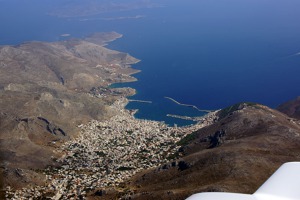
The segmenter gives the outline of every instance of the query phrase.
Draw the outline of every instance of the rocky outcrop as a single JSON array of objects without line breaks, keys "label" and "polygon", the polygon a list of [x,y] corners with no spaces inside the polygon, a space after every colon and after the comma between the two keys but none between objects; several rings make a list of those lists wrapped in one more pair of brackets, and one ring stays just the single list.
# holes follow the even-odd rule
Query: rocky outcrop
[{"label": "rocky outcrop", "polygon": [[300,119],[300,96],[295,99],[289,101],[282,104],[277,107],[277,111],[278,109],[279,111],[284,113],[291,117],[296,119]]},{"label": "rocky outcrop", "polygon": [[178,169],[181,171],[183,171],[190,168],[190,164],[185,161],[179,161],[178,165]]},{"label": "rocky outcrop", "polygon": [[[51,133],[52,134],[60,136],[66,136],[66,133],[60,128],[55,125],[51,124],[47,119],[41,117],[37,117],[37,119],[45,123],[46,125],[46,127],[47,131]],[[28,122],[28,119],[27,120]]]},{"label": "rocky outcrop", "polygon": [[218,146],[219,146],[224,143],[225,139],[225,131],[223,130],[218,130],[220,131],[216,131],[213,135],[210,135],[200,140],[200,142],[209,142],[210,146],[207,148],[214,148]]}]

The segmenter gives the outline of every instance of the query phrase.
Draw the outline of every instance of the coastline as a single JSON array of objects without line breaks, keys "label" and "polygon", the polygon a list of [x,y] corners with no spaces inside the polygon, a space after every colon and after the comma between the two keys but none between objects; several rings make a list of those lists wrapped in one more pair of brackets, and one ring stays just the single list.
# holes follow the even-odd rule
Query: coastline
[{"label": "coastline", "polygon": [[[1,112],[6,114],[0,116],[0,120],[6,121],[2,124],[0,137],[3,147],[0,153],[5,155],[9,152],[16,152],[14,156],[6,157],[4,161],[6,170],[13,172],[17,169],[22,175],[2,173],[5,186],[9,185],[13,187],[7,190],[27,187],[28,183],[40,185],[45,176],[42,172],[45,166],[54,165],[55,159],[61,154],[53,151],[65,142],[78,137],[80,130],[76,125],[85,124],[92,119],[101,121],[111,117],[116,111],[109,108],[111,103],[124,94],[129,93],[134,90],[116,90],[114,95],[106,94],[97,96],[92,94],[91,89],[103,89],[115,82],[123,82],[137,80],[129,75],[140,72],[132,68],[128,65],[141,61],[125,53],[105,48],[100,44],[107,39],[103,38],[98,42],[86,39],[71,39],[62,41],[50,42],[35,41],[22,43],[17,45],[6,45],[0,46],[1,70],[0,76]],[[10,126],[3,126],[6,122]],[[15,100],[11,101],[12,95]],[[21,145],[22,149],[16,148]]]},{"label": "coastline", "polygon": [[[130,82],[135,79],[128,75],[140,72],[133,70],[129,64],[140,62],[128,54],[101,48],[83,40],[84,41],[75,41],[47,43],[38,42],[26,44],[25,48],[29,51],[34,47],[34,52],[38,51],[40,46],[47,47],[51,50],[57,50],[68,55],[73,55],[76,61],[78,56],[90,64],[81,66],[85,70],[89,69],[90,74],[81,72],[79,67],[74,70],[73,65],[66,65],[54,70],[71,69],[77,79],[73,80],[70,75],[61,73],[59,83],[55,75],[53,83],[44,79],[42,74],[43,87],[57,87],[57,91],[70,92],[73,96],[68,99],[56,100],[55,94],[47,93],[42,93],[40,101],[45,102],[58,102],[61,108],[62,104],[66,110],[60,109],[66,118],[70,105],[73,111],[79,108],[77,102],[73,104],[72,100],[78,96],[84,96],[83,102],[88,105],[90,110],[78,111],[77,118],[84,113],[86,118],[79,123],[66,121],[74,128],[79,129],[79,133],[72,135],[64,141],[51,140],[51,151],[56,157],[51,158],[54,166],[38,171],[27,169],[26,173],[41,173],[45,178],[45,185],[22,187],[18,189],[7,187],[6,194],[8,198],[25,198],[29,196],[36,198],[45,197],[50,197],[54,199],[68,199],[75,196],[85,196],[96,189],[116,187],[124,181],[130,178],[135,174],[143,170],[157,167],[161,164],[176,158],[176,153],[179,147],[176,143],[187,135],[214,122],[216,116],[208,115],[201,123],[180,127],[172,127],[161,121],[141,119],[134,117],[136,110],[127,110],[126,105],[131,101],[127,97],[134,89],[124,89],[108,90],[108,86],[114,83]],[[101,60],[102,56],[96,57],[85,53],[91,46],[106,53],[114,52],[116,59],[113,63],[95,64],[97,60]],[[49,115],[46,109],[43,115],[46,122],[51,123],[56,127],[65,128],[62,120]],[[3,92],[8,92],[12,90],[20,90],[21,86],[16,84],[9,84]],[[82,85],[82,81],[93,80],[95,81],[86,82],[85,89]],[[97,88],[90,89],[93,85],[101,83]],[[95,114],[106,115],[101,118]],[[40,82],[34,87],[41,87]],[[72,46],[72,50],[65,48]],[[148,102],[141,100],[135,100],[141,102]],[[27,85],[29,90],[32,85]],[[76,128],[74,124],[80,124]],[[122,59],[124,54],[126,59]],[[56,125],[61,122],[60,126]],[[66,52],[61,51],[66,49]]]},{"label": "coastline", "polygon": [[77,126],[82,130],[77,138],[71,140],[65,143],[56,151],[62,155],[57,161],[61,165],[60,169],[48,167],[45,172],[48,185],[33,187],[15,191],[8,187],[6,194],[10,197],[20,198],[30,196],[38,198],[50,193],[53,199],[68,199],[74,195],[86,197],[96,191],[111,188],[115,189],[120,188],[119,185],[141,171],[155,168],[164,163],[172,161],[177,158],[176,153],[180,147],[176,144],[187,135],[193,132],[211,124],[216,120],[216,115],[211,113],[202,119],[203,121],[194,125],[183,127],[170,127],[163,123],[158,121],[136,119],[125,107],[129,100],[122,96],[109,107],[114,110],[118,114],[105,121],[100,121],[94,120],[86,124]]}]

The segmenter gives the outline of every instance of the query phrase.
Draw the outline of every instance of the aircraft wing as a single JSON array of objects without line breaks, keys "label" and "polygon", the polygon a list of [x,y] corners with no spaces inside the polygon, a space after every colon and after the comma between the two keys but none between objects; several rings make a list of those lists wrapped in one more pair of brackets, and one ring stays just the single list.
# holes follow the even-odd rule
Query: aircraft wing
[{"label": "aircraft wing", "polygon": [[194,194],[185,200],[300,200],[300,162],[290,162],[284,164],[252,195],[247,194],[225,193],[218,192],[204,193]]},{"label": "aircraft wing", "polygon": [[207,192],[208,193],[203,193],[195,194],[186,199],[187,200],[257,200],[253,195],[241,194],[231,193]]},{"label": "aircraft wing", "polygon": [[300,162],[290,162],[282,165],[264,184],[253,194],[257,199],[262,200],[300,200]]}]

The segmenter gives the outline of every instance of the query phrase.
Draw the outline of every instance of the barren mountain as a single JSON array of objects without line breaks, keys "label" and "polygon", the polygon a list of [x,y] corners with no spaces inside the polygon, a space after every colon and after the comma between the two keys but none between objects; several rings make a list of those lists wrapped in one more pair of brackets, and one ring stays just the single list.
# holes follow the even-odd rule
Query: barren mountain
[{"label": "barren mountain", "polygon": [[280,105],[278,105],[280,106],[276,109],[286,114],[291,117],[298,119],[300,119],[300,96],[295,99],[291,100]]},{"label": "barren mountain", "polygon": [[300,122],[277,111],[262,105],[242,103],[232,106],[222,110],[219,113],[219,120],[214,124],[199,130],[186,137],[178,143],[182,145],[177,154],[182,156],[181,157],[157,168],[139,173],[135,178],[127,182],[116,192],[111,191],[99,192],[93,195],[90,199],[97,199],[97,195],[101,195],[101,199],[105,198],[109,199],[115,196],[124,197],[130,197],[132,199],[184,199],[194,193],[208,191],[239,192],[244,193],[252,193],[282,164],[289,161],[300,161]]},{"label": "barren mountain", "polygon": [[133,69],[129,65],[139,61],[125,53],[110,50],[104,47],[106,43],[122,36],[114,32],[110,33],[95,34],[88,38],[82,40],[74,39],[52,43],[42,42],[29,42],[15,46],[0,46],[0,134],[1,176],[7,184],[13,185],[17,188],[25,185],[37,183],[42,181],[38,170],[52,164],[52,160],[57,156],[53,151],[57,145],[77,135],[77,126],[93,119],[102,120],[115,114],[107,106],[120,96],[133,94],[133,89],[107,89],[109,85],[116,82],[135,81],[130,75],[138,71]]},{"label": "barren mountain", "polygon": [[[134,90],[129,88],[121,89],[107,87],[112,83],[134,81],[130,75],[137,72],[129,66],[139,61],[125,53],[110,50],[104,47],[106,43],[120,37],[118,33],[106,33],[104,34],[95,34],[88,38],[49,43],[45,42],[30,42],[15,46],[0,46],[0,157],[1,161],[0,170],[1,186],[11,185],[16,189],[25,186],[44,184],[45,178],[41,170],[50,165],[57,165],[56,158],[62,156],[54,150],[63,143],[76,136],[78,131],[78,125],[94,119],[102,121],[116,114],[109,106],[121,96],[127,96],[133,94]],[[300,160],[300,128],[299,115],[299,97],[297,99],[281,105],[278,109],[288,115],[259,104],[245,103],[237,104],[222,110],[218,113],[219,119],[213,124],[197,131],[185,137],[177,144],[182,147],[174,155],[170,157],[171,161],[153,169],[146,169],[117,187],[109,189],[101,189],[91,192],[89,199],[114,199],[118,197],[136,199],[184,199],[194,193],[205,191],[220,191],[252,193],[284,162]]]}]

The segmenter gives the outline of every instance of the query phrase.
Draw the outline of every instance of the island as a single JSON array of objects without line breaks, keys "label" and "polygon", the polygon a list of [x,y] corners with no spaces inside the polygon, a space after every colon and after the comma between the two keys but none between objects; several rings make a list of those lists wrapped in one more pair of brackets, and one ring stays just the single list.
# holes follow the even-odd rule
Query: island
[{"label": "island", "polygon": [[55,150],[63,143],[77,137],[80,132],[79,124],[85,124],[92,120],[105,120],[117,114],[110,106],[119,98],[134,94],[134,89],[108,89],[112,83],[136,81],[131,75],[140,71],[130,67],[140,61],[126,53],[108,49],[104,46],[109,42],[121,37],[121,34],[114,32],[107,33],[95,33],[83,39],[71,38],[67,40],[54,42],[43,42],[35,41],[13,46],[5,45],[0,47],[0,152],[1,166],[0,170],[4,185],[9,185],[15,188],[21,188],[30,184],[44,184],[45,176],[38,171],[50,165],[56,166],[55,158],[61,157]]},{"label": "island", "polygon": [[[183,127],[171,127],[162,122],[134,118],[135,110],[124,109],[129,101],[127,97],[134,94],[135,90],[131,88],[113,88],[109,86],[114,83],[136,81],[132,74],[140,72],[130,66],[140,61],[126,53],[107,49],[105,46],[108,42],[123,36],[115,32],[94,34],[83,39],[72,39],[56,42],[29,42],[14,46],[0,46],[0,187],[0,199],[52,199],[56,200],[81,199],[184,199],[194,193],[205,191],[217,191],[251,193],[284,162],[299,160],[300,144],[299,97],[278,107],[283,113],[256,103],[239,103],[217,111],[209,111],[207,115],[197,118],[169,114],[168,116],[189,120],[196,120],[196,124]],[[197,109],[195,105],[183,104],[169,97],[172,102]],[[139,102],[151,104],[151,101],[135,99]]]},{"label": "island", "polygon": [[200,123],[191,126],[181,127],[170,127],[162,122],[135,119],[133,115],[136,111],[126,110],[125,106],[130,101],[136,101],[144,103],[153,103],[146,100],[129,100],[125,97],[135,94],[135,90],[131,88],[111,88],[111,84],[115,83],[136,81],[132,74],[140,72],[130,66],[140,61],[127,53],[119,52],[105,47],[107,43],[123,36],[115,32],[95,33],[83,39],[71,38],[67,40],[55,42],[28,42],[15,46],[0,46],[0,143],[1,166],[0,171],[3,181],[6,198],[11,199],[34,198],[71,199],[83,199],[95,190],[108,187],[117,188],[123,182],[144,169],[156,167],[163,163],[178,157],[176,153],[179,147],[176,143],[182,138],[200,128],[212,124],[216,117],[213,113]]}]

